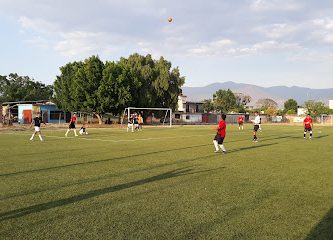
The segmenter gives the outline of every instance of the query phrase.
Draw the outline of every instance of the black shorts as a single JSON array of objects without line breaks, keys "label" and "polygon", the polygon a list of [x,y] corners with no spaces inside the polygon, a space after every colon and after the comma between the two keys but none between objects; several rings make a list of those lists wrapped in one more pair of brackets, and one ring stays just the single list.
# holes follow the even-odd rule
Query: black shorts
[{"label": "black shorts", "polygon": [[214,139],[215,140],[219,143],[217,144],[223,144],[224,139],[225,138],[220,135],[218,134],[217,133]]},{"label": "black shorts", "polygon": [[75,129],[75,124],[74,123],[70,123],[69,125],[69,129]]},{"label": "black shorts", "polygon": [[310,126],[309,128],[305,128],[304,131],[304,132],[308,132],[307,131],[309,132],[313,130],[312,129]]},{"label": "black shorts", "polygon": [[243,121],[242,123],[238,123],[240,127],[241,126],[243,125]]},{"label": "black shorts", "polygon": [[253,129],[256,133],[258,131],[259,127],[259,125],[254,125],[254,129]]}]

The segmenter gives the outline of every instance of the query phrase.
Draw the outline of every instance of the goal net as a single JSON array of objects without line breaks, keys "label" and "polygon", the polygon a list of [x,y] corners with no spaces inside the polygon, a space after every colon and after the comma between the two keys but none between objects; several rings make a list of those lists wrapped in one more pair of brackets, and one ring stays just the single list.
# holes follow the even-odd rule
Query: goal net
[{"label": "goal net", "polygon": [[172,127],[172,109],[170,108],[145,108],[127,107],[129,108],[125,108],[123,114],[121,122],[122,125],[125,124],[129,123],[131,118],[134,118],[140,115],[142,116],[143,120],[143,125],[161,126],[165,126]]}]

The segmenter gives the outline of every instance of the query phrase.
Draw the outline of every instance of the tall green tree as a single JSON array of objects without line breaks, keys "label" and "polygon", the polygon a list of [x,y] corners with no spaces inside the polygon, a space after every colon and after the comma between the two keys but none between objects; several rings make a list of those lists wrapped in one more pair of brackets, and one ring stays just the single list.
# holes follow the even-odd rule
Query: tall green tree
[{"label": "tall green tree", "polygon": [[208,113],[214,110],[214,104],[212,100],[210,99],[205,99],[203,102],[203,110]]},{"label": "tall green tree", "polygon": [[153,60],[150,55],[144,56],[138,54],[134,54],[126,58],[122,58],[117,62],[107,62],[104,64],[97,56],[93,56],[82,62],[69,63],[60,68],[61,73],[54,82],[55,94],[55,102],[63,109],[69,111],[84,111],[93,112],[97,117],[101,124],[103,114],[108,113],[119,114],[126,106],[141,107],[169,107],[175,110],[178,101],[178,97],[181,93],[181,86],[184,84],[185,78],[180,76],[179,68],[171,68],[171,63],[166,60],[162,57],[158,60]]},{"label": "tall green tree", "polygon": [[132,101],[130,103],[131,106],[140,107],[166,107],[175,110],[178,102],[178,97],[181,93],[181,86],[185,83],[185,78],[181,76],[178,68],[172,68],[171,62],[167,61],[162,57],[158,60],[153,60],[150,54],[143,56],[138,54],[134,54],[126,58],[120,58],[119,64],[124,68],[129,69],[133,78],[131,90]]},{"label": "tall green tree", "polygon": [[321,115],[322,114],[326,114],[330,113],[330,109],[326,106],[325,105],[323,102],[310,100],[311,101],[306,101],[304,104],[305,108],[306,108],[308,113],[313,117],[317,117]]},{"label": "tall green tree", "polygon": [[292,99],[287,99],[289,100],[285,101],[284,106],[284,111],[287,112],[291,112],[295,113],[297,112],[298,104],[296,100]]},{"label": "tall green tree", "polygon": [[0,102],[15,101],[27,101],[48,100],[51,98],[53,93],[53,89],[52,85],[46,85],[27,76],[20,76],[16,73],[12,73],[7,76],[0,76]]},{"label": "tall green tree", "polygon": [[237,107],[237,105],[236,98],[234,94],[230,89],[226,90],[220,89],[214,94],[213,95],[213,100],[216,111],[217,110],[221,112],[227,112]]},{"label": "tall green tree", "polygon": [[93,112],[101,124],[102,120],[102,115],[104,112],[101,107],[100,100],[98,97],[98,89],[103,77],[104,63],[100,60],[98,56],[93,56],[82,62],[69,63],[60,68],[61,74],[54,82],[55,94],[55,101],[60,108],[67,111],[78,111]]}]

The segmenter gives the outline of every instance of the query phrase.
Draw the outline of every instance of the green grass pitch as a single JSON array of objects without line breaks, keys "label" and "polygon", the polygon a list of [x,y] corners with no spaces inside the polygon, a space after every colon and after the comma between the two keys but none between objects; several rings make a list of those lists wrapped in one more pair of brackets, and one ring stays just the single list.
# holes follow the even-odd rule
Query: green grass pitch
[{"label": "green grass pitch", "polygon": [[126,133],[124,129],[87,129],[89,135],[75,138],[72,132],[65,138],[65,130],[54,130],[42,129],[46,141],[40,142],[37,136],[34,141],[28,141],[33,130],[19,131],[0,131],[0,239],[7,239],[333,239],[333,127],[315,126],[313,140],[304,140],[302,126],[263,126],[263,131],[258,133],[259,143],[252,143],[252,127],[248,124],[242,132],[234,125],[228,125],[225,143],[228,154],[215,154],[212,142],[215,132],[206,126],[189,126],[169,128],[145,128],[142,132]]}]

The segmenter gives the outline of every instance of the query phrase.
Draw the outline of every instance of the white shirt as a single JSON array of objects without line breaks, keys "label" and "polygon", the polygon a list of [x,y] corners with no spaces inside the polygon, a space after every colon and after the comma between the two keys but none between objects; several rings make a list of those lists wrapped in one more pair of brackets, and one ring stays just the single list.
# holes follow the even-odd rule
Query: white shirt
[{"label": "white shirt", "polygon": [[255,124],[253,125],[259,125],[260,123],[260,117],[258,114],[255,118],[253,123]]}]

